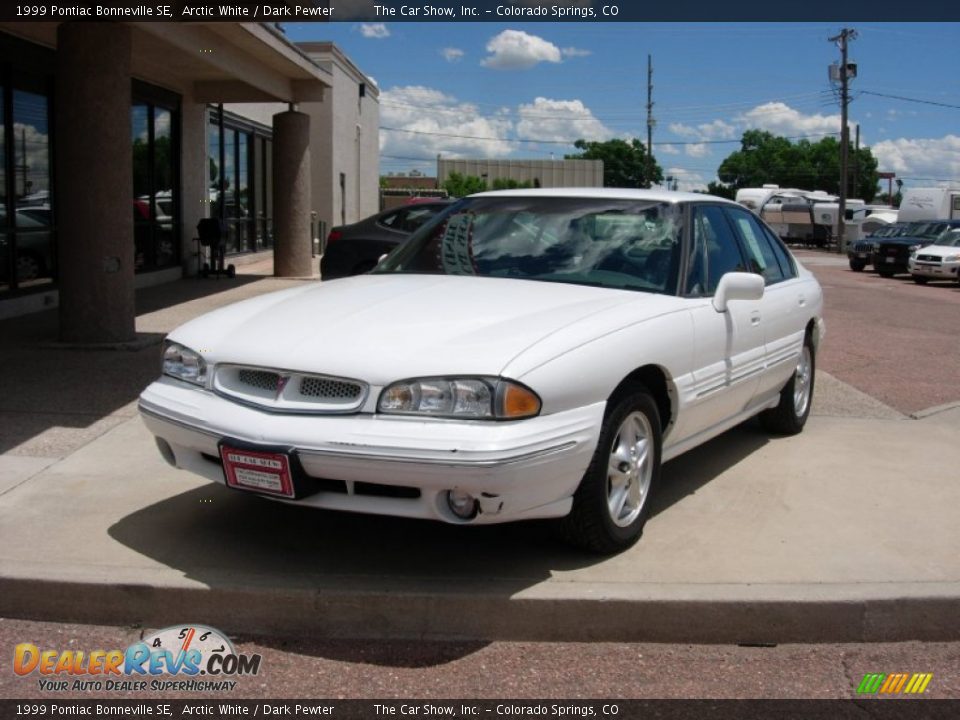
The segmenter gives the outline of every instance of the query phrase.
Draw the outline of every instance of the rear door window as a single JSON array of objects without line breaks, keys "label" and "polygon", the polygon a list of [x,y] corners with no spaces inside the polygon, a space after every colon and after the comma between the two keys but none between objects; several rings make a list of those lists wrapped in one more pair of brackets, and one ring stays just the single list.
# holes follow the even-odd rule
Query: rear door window
[{"label": "rear door window", "polygon": [[742,241],[748,257],[749,270],[763,277],[767,286],[786,280],[790,276],[784,271],[767,235],[758,220],[749,212],[735,208],[724,208]]}]

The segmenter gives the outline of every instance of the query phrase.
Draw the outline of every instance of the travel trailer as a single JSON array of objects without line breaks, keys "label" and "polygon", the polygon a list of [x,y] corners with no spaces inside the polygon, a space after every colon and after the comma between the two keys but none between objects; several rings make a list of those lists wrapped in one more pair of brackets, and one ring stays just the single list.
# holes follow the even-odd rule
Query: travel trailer
[{"label": "travel trailer", "polygon": [[[832,237],[837,235],[839,216],[838,198],[823,191],[811,191],[792,188],[783,188],[771,184],[756,188],[745,188],[738,190],[735,199],[739,203],[755,211],[786,241],[809,243],[821,246],[826,245]],[[860,224],[874,211],[859,199],[846,199],[845,236],[852,241],[861,236]]]},{"label": "travel trailer", "polygon": [[955,185],[946,187],[910,188],[905,191],[899,208],[898,221],[910,222],[914,221],[956,219],[960,218],[960,186]]}]

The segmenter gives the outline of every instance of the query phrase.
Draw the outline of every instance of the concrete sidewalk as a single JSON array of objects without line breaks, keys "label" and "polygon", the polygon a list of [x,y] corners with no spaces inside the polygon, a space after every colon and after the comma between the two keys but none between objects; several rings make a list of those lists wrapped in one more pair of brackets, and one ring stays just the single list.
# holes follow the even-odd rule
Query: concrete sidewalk
[{"label": "concrete sidewalk", "polygon": [[[573,551],[557,541],[548,522],[466,528],[416,521],[331,513],[275,503],[201,481],[165,465],[133,408],[137,390],[156,373],[157,347],[117,353],[40,349],[27,338],[0,351],[33,379],[56,374],[48,386],[36,381],[27,393],[5,379],[0,384],[0,523],[0,616],[156,627],[189,621],[206,623],[230,632],[356,637],[728,642],[960,640],[960,472],[960,409],[953,408],[912,420],[821,371],[813,415],[803,435],[773,439],[749,423],[668,464],[644,537],[636,547],[614,558],[600,559]],[[137,330],[159,335],[199,311],[284,284],[279,280],[250,278],[237,284],[180,285],[147,294]]]}]

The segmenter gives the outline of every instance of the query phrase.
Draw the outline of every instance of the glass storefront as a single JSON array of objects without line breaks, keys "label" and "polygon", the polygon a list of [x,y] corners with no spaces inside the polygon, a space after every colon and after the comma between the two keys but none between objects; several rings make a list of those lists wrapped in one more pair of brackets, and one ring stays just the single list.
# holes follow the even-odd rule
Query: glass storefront
[{"label": "glass storefront", "polygon": [[223,222],[225,234],[225,249],[228,254],[234,254],[272,248],[272,142],[268,130],[230,115],[217,108],[211,108],[208,135],[209,191],[212,217],[219,217]]},{"label": "glass storefront", "polygon": [[133,93],[134,100],[131,110],[131,128],[133,159],[133,210],[135,253],[135,270],[140,272],[178,266],[180,257],[179,208],[179,176],[178,169],[179,147],[177,128],[179,114],[178,98],[159,89],[135,82]]},{"label": "glass storefront", "polygon": [[3,73],[0,88],[0,292],[50,287],[56,276],[56,259],[51,162],[49,83],[47,79],[15,72],[8,67]]}]

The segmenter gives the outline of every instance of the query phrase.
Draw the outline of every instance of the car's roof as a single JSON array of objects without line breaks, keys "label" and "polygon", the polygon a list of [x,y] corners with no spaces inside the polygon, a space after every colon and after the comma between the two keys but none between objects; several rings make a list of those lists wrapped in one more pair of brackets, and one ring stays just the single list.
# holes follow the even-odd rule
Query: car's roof
[{"label": "car's roof", "polygon": [[641,200],[670,203],[716,201],[739,206],[738,204],[727,199],[705,194],[651,189],[595,187],[567,187],[561,188],[519,189],[491,191],[476,194],[468,197],[558,197]]}]

